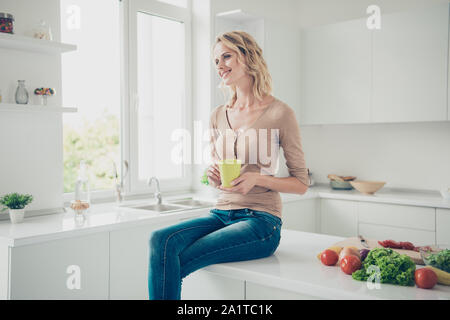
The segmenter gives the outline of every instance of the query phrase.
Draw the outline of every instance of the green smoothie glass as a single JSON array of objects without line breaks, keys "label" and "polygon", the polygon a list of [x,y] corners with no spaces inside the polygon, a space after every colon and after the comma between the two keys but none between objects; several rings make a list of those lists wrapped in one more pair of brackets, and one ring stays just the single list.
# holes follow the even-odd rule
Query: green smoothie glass
[{"label": "green smoothie glass", "polygon": [[223,160],[219,160],[218,164],[221,177],[221,182],[223,187],[229,188],[232,187],[231,182],[235,179],[240,176],[241,164],[241,160],[237,159],[227,159]]}]

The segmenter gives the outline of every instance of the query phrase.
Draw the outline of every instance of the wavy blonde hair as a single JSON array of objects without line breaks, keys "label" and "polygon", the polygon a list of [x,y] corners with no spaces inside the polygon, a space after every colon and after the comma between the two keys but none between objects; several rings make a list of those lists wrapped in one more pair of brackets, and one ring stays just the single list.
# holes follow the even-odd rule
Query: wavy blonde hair
[{"label": "wavy blonde hair", "polygon": [[[226,32],[216,37],[216,39],[213,50],[218,43],[221,42],[227,47],[236,53],[238,61],[246,67],[246,72],[253,79],[252,88],[254,96],[261,101],[266,96],[272,93],[272,79],[265,61],[262,55],[262,50],[252,36],[246,32],[242,31],[232,31],[230,32]],[[235,102],[237,98],[237,94],[235,86],[225,86],[223,79],[219,86],[225,94],[226,99],[228,94],[228,105],[232,106]]]}]

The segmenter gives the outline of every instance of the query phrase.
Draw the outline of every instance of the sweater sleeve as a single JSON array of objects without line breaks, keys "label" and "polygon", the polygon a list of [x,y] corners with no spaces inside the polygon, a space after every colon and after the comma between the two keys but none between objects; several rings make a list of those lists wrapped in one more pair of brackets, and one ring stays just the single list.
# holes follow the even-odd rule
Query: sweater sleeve
[{"label": "sweater sleeve", "polygon": [[308,187],[309,185],[309,181],[308,170],[305,162],[301,139],[300,130],[294,111],[291,107],[287,106],[286,107],[285,111],[280,119],[280,145],[283,149],[287,167],[290,175],[295,177]]}]

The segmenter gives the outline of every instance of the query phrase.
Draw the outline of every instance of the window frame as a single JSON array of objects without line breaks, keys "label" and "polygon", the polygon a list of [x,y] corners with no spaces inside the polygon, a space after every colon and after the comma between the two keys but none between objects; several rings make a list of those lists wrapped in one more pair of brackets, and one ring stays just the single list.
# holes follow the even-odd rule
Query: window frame
[{"label": "window frame", "polygon": [[[124,183],[123,195],[132,196],[137,196],[145,194],[152,194],[155,190],[154,186],[150,189],[145,182],[138,180],[138,144],[136,95],[137,91],[137,17],[136,12],[143,12],[157,16],[183,22],[185,27],[185,92],[183,112],[183,128],[191,133],[190,145],[193,146],[192,129],[192,117],[193,113],[192,104],[192,30],[191,26],[192,16],[192,0],[187,0],[188,6],[184,8],[154,0],[118,0],[119,4],[120,42],[120,74],[121,92],[120,115],[120,156],[121,160],[120,169],[120,181]],[[190,192],[192,187],[192,151],[189,165],[184,163],[183,168],[184,177],[177,179],[159,179],[161,192],[167,193]],[[114,200],[114,189],[98,190],[91,191],[91,201],[96,202]],[[74,198],[74,192],[63,193],[63,200],[66,205]],[[125,169],[124,161],[128,162],[128,174],[124,176]]]},{"label": "window frame", "polygon": [[[191,32],[191,0],[188,0],[188,7],[184,8],[154,0],[124,0],[128,5],[128,20],[126,24],[128,27],[128,60],[126,64],[128,67],[128,101],[128,105],[125,109],[128,114],[128,133],[127,146],[124,159],[128,161],[130,170],[125,183],[128,187],[127,192],[131,194],[149,193],[149,188],[146,182],[138,179],[138,135],[137,66],[137,13],[141,12],[177,21],[184,23],[185,31],[185,93],[182,120],[183,118],[183,129],[192,132],[192,113],[191,94],[192,90],[191,81],[192,77],[191,48],[192,37]],[[185,163],[182,168],[184,177],[177,179],[159,179],[161,192],[167,192],[190,191],[192,184],[192,168],[190,164]],[[192,133],[190,144],[192,147]],[[153,185],[151,191],[155,190]],[[192,155],[190,161],[192,165]]]}]

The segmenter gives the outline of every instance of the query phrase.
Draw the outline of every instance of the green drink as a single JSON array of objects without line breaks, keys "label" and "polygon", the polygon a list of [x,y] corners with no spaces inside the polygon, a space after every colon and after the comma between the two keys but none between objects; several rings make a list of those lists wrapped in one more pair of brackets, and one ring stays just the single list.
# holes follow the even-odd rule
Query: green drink
[{"label": "green drink", "polygon": [[241,162],[241,160],[237,159],[227,159],[223,160],[219,160],[218,164],[221,177],[221,182],[223,187],[229,188],[232,187],[231,182],[235,179],[240,176]]}]

